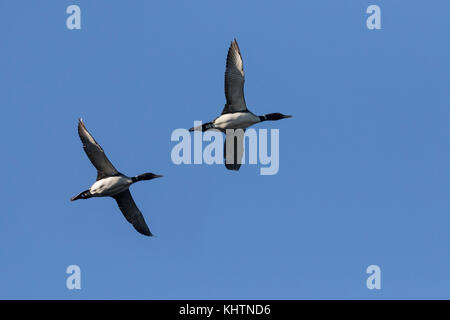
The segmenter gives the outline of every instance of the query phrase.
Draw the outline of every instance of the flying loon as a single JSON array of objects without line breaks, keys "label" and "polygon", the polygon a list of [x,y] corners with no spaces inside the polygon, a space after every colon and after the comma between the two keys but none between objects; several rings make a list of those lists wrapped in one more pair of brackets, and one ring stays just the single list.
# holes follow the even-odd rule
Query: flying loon
[{"label": "flying loon", "polygon": [[81,118],[79,119],[78,126],[78,133],[83,144],[84,150],[91,162],[97,170],[97,177],[96,182],[88,189],[69,199],[72,201],[80,199],[87,199],[93,197],[105,197],[109,196],[115,199],[121,211],[128,222],[132,224],[137,231],[142,234],[148,236],[152,236],[142,214],[136,205],[129,190],[130,185],[139,181],[155,179],[163,176],[151,173],[146,173],[132,177],[129,177],[117,171],[105,154],[101,147],[87,130]]},{"label": "flying loon", "polygon": [[[215,129],[224,132],[228,129],[245,129],[259,122],[268,121],[279,120],[293,117],[279,113],[272,113],[258,116],[249,111],[247,108],[244,96],[244,87],[245,77],[243,67],[243,62],[240,50],[235,38],[229,48],[227,56],[225,78],[225,89],[226,103],[220,116],[210,122],[189,129],[189,131],[205,131]],[[229,163],[226,151],[226,140],[224,146],[225,167],[230,170],[239,170],[240,164],[237,158],[238,153],[237,150],[239,148],[243,149],[243,136],[236,135],[234,143],[234,153],[230,158],[233,163]]]}]

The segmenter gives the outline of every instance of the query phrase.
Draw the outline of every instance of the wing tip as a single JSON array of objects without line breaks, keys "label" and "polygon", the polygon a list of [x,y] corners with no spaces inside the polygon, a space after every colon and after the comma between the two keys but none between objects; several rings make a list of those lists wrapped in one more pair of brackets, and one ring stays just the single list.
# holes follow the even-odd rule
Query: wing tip
[{"label": "wing tip", "polygon": [[78,118],[78,129],[83,128],[85,129],[86,128],[84,124],[83,120],[80,116],[80,118]]},{"label": "wing tip", "polygon": [[148,228],[145,230],[139,230],[137,231],[143,235],[150,237],[154,237],[154,236],[150,231]]},{"label": "wing tip", "polygon": [[132,223],[134,227],[140,234],[150,237],[154,237],[154,236],[149,229],[149,228],[145,222],[145,221],[141,222],[136,222]]},{"label": "wing tip", "polygon": [[240,66],[237,68],[240,68],[243,73],[244,68],[243,67],[243,60],[241,52],[238,44],[236,38],[231,42],[229,49],[228,49],[226,66],[228,67],[229,65],[229,63],[237,63],[233,61],[233,60],[237,58],[240,60]]},{"label": "wing tip", "polygon": [[232,41],[230,46],[231,48],[235,48],[239,54],[240,56],[241,54],[240,49],[237,41],[235,37],[233,40],[234,41]]},{"label": "wing tip", "polygon": [[225,163],[226,170],[227,169],[233,171],[239,171],[239,170],[241,166],[241,164],[229,164]]}]

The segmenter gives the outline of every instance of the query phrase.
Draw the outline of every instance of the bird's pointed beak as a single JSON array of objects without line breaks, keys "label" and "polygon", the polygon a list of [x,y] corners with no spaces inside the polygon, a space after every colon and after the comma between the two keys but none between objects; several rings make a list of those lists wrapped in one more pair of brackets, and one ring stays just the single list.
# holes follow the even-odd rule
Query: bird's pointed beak
[{"label": "bird's pointed beak", "polygon": [[155,174],[154,178],[159,178],[163,177],[163,175],[159,175]]},{"label": "bird's pointed beak", "polygon": [[290,115],[283,115],[283,118],[291,118],[294,116]]}]

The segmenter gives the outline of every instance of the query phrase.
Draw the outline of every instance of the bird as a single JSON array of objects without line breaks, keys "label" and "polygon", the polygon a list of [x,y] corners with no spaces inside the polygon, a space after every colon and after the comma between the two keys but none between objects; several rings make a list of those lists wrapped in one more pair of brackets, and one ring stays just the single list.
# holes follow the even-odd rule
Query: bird
[{"label": "bird", "polygon": [[[280,120],[293,117],[290,115],[286,115],[279,113],[271,113],[263,115],[256,115],[248,110],[244,96],[244,87],[245,77],[243,65],[243,61],[239,46],[235,38],[231,43],[227,53],[225,77],[225,91],[226,103],[220,116],[210,122],[205,123],[199,126],[190,128],[189,131],[197,131],[218,130],[225,133],[227,129],[242,129],[243,131],[247,128],[259,122]],[[224,151],[225,165],[227,169],[238,171],[241,165],[237,160],[238,154],[237,149],[243,150],[243,136],[236,135],[234,143],[234,156],[231,164],[227,159],[226,147],[227,142],[224,143]]]},{"label": "bird", "polygon": [[88,199],[94,197],[111,197],[115,199],[122,213],[128,222],[131,223],[138,232],[146,236],[153,236],[148,227],[142,214],[134,201],[129,189],[131,185],[139,181],[149,180],[162,177],[162,175],[151,173],[146,173],[131,177],[129,177],[119,172],[108,159],[103,150],[86,128],[81,117],[78,122],[78,133],[82,143],[84,151],[93,165],[97,170],[97,178],[95,183],[88,189],[69,199],[73,201],[80,199]]}]

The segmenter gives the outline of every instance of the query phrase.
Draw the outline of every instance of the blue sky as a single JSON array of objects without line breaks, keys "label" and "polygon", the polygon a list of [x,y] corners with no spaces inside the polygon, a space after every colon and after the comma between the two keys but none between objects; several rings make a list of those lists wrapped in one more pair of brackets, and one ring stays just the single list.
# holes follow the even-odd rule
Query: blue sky
[{"label": "blue sky", "polygon": [[[0,218],[0,298],[67,299],[381,299],[449,298],[450,241],[450,155],[449,122],[450,26],[448,1],[356,1],[352,0],[264,1],[60,1],[24,1],[0,0],[0,103],[2,110],[2,208]],[[239,172],[232,172],[219,165],[174,165],[170,159],[172,130],[191,127],[194,120],[209,121],[219,114],[224,105],[223,78],[227,48],[234,36],[238,39],[245,65],[247,106],[256,113],[280,112],[294,115],[293,119],[261,124],[257,128],[280,128],[280,171],[274,176],[259,176],[259,165],[244,165]],[[109,198],[70,202],[69,198],[93,184],[96,174],[82,149],[76,130],[77,118],[82,117],[88,128],[120,171],[132,176],[147,171],[163,174],[164,178],[131,186],[133,195],[156,238],[140,236],[123,218],[114,201]],[[382,30],[367,30],[365,10],[372,3],[382,7]],[[82,30],[66,29],[66,7],[77,3],[82,10]],[[73,264],[81,266],[82,290],[66,289],[66,267]],[[373,264],[381,266],[381,290],[366,289],[366,267]]]}]

